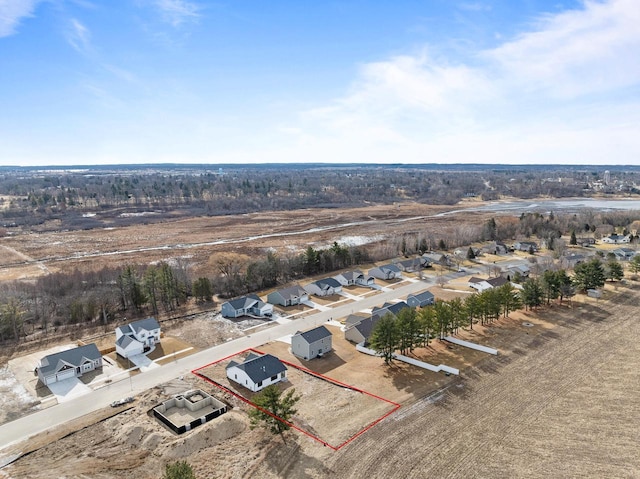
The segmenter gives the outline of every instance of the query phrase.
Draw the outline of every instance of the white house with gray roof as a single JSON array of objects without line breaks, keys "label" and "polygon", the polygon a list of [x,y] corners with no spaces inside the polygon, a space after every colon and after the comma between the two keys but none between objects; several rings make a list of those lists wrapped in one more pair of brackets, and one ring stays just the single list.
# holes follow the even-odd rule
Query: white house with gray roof
[{"label": "white house with gray roof", "polygon": [[375,278],[369,275],[366,275],[362,272],[358,270],[354,270],[352,271],[344,272],[339,274],[333,277],[343,286],[362,286],[369,287],[375,284]]},{"label": "white house with gray roof", "polygon": [[46,356],[41,360],[37,370],[37,374],[39,379],[45,386],[63,380],[81,376],[86,373],[102,367],[102,357],[95,343],[92,343],[87,345],[52,354]]},{"label": "white house with gray roof", "polygon": [[304,286],[305,291],[310,294],[321,297],[326,296],[330,296],[338,293],[342,291],[342,285],[334,278],[324,278],[311,283]]},{"label": "white house with gray roof", "polygon": [[297,356],[305,360],[309,360],[322,355],[332,350],[332,333],[324,326],[320,326],[311,330],[304,332],[296,332],[291,339],[292,353]]},{"label": "white house with gray roof", "polygon": [[267,297],[267,302],[274,305],[280,305],[285,307],[299,304],[309,300],[309,295],[305,289],[298,285],[294,285],[294,286],[269,293]]},{"label": "white house with gray roof", "polygon": [[401,271],[396,265],[390,264],[386,264],[375,268],[369,269],[368,275],[378,279],[387,280],[391,280],[402,277]]},{"label": "white house with gray roof", "polygon": [[273,313],[273,305],[263,302],[256,294],[252,294],[245,296],[228,301],[222,304],[221,309],[222,316],[226,318],[235,318],[247,315],[260,316],[262,317],[269,316]]},{"label": "white house with gray roof", "polygon": [[116,328],[116,351],[118,355],[127,358],[137,354],[141,354],[152,347],[157,343],[160,342],[161,330],[159,323],[153,316],[145,319],[133,322],[123,326]]},{"label": "white house with gray roof", "polygon": [[276,383],[285,379],[287,368],[277,357],[267,354],[261,356],[251,352],[241,364],[231,360],[226,367],[226,376],[232,381],[254,392],[259,391],[269,385]]}]

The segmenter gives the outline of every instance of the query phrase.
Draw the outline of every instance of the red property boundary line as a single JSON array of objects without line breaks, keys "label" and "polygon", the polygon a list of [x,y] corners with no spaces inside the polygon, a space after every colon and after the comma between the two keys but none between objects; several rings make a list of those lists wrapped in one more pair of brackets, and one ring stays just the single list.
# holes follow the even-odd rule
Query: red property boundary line
[{"label": "red property boundary line", "polygon": [[205,365],[191,371],[192,374],[219,388],[266,414],[282,422],[292,428],[304,434],[314,440],[336,451],[345,446],[367,431],[400,408],[400,404],[394,402],[353,386],[341,382],[285,360],[280,359],[281,362],[289,366],[338,386],[347,388],[385,402],[394,406],[392,410],[375,420],[371,423],[339,445],[335,446],[299,427],[292,423],[281,418],[262,408],[241,395],[233,391],[214,380],[198,372],[203,369],[217,364],[230,358],[244,353],[248,351],[254,352],[261,355],[266,354],[253,348],[249,348],[242,351]]}]

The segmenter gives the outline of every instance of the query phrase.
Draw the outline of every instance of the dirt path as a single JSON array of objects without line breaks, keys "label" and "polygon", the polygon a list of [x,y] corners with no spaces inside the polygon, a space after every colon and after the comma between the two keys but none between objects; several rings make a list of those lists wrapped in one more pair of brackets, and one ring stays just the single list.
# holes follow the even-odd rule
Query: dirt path
[{"label": "dirt path", "polygon": [[[533,339],[526,336],[506,354],[485,361],[465,374],[467,379],[449,389],[442,399],[433,403],[425,399],[387,419],[361,440],[326,458],[325,466],[337,477],[437,477],[441,478],[498,477],[634,477],[640,467],[640,409],[637,402],[640,395],[639,355],[640,324],[637,320],[637,289],[633,294],[625,291],[606,312],[595,305],[584,306],[578,319],[571,319],[571,312],[559,315],[557,328]],[[295,472],[288,477],[297,477]]]}]

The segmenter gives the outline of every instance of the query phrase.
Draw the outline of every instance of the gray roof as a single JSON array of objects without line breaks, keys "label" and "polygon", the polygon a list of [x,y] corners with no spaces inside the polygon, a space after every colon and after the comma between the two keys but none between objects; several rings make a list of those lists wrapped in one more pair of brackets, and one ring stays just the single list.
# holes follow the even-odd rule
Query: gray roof
[{"label": "gray roof", "polygon": [[409,307],[406,302],[402,301],[396,303],[386,303],[381,307],[373,308],[372,313],[376,315],[383,316],[386,312],[390,312],[395,316],[401,310]]},{"label": "gray roof", "polygon": [[235,366],[244,371],[254,383],[258,383],[264,380],[287,370],[287,368],[279,359],[272,355],[268,354],[260,356],[251,353],[243,363],[238,363],[231,361],[226,368],[228,369]]},{"label": "gray roof", "polygon": [[385,271],[383,270],[392,271],[399,274],[400,270],[396,265],[392,264],[386,264],[381,266],[380,265],[379,269]]},{"label": "gray roof", "polygon": [[119,347],[125,348],[130,344],[133,342],[139,342],[131,337],[131,336],[127,335],[123,335],[116,341],[116,345],[121,346]]},{"label": "gray roof", "polygon": [[368,340],[369,336],[370,336],[373,329],[382,316],[374,315],[371,317],[365,318],[360,322],[354,326],[366,340]]},{"label": "gray roof", "polygon": [[509,282],[506,278],[499,276],[498,277],[487,279],[486,282],[488,283],[493,287],[498,287],[506,284]]},{"label": "gray roof", "polygon": [[307,291],[298,285],[287,288],[276,291],[285,299],[290,299],[307,295]]},{"label": "gray roof", "polygon": [[352,270],[354,271],[350,271],[342,273],[341,274],[345,279],[350,280],[354,280],[358,277],[360,276],[364,276],[364,275],[361,271],[357,270]]},{"label": "gray roof", "polygon": [[256,294],[250,294],[239,298],[237,298],[227,302],[233,309],[237,310],[241,309],[245,309],[253,305],[257,301],[262,301]]},{"label": "gray roof", "polygon": [[331,337],[332,335],[330,331],[324,326],[321,326],[305,332],[297,332],[294,336],[300,335],[309,345],[315,342],[323,339],[327,337]]},{"label": "gray roof", "polygon": [[353,314],[350,314],[345,320],[345,326],[351,326],[356,324],[360,322],[367,317]]},{"label": "gray roof", "polygon": [[325,286],[329,287],[334,288],[340,287],[341,285],[336,279],[332,278],[325,278],[318,280],[314,283],[316,284],[322,288]]},{"label": "gray roof", "polygon": [[142,330],[150,331],[155,329],[159,329],[160,325],[154,317],[150,317],[145,319],[133,322],[129,324],[132,330],[138,333]]},{"label": "gray roof", "polygon": [[59,362],[67,363],[75,367],[81,366],[85,359],[93,361],[101,357],[101,355],[95,343],[92,343],[87,345],[60,352],[45,356],[41,361],[39,371],[45,376],[58,370],[63,366]]},{"label": "gray roof", "polygon": [[407,296],[410,297],[414,297],[420,301],[424,301],[431,300],[434,298],[434,294],[429,291],[425,291],[417,294],[411,294]]}]

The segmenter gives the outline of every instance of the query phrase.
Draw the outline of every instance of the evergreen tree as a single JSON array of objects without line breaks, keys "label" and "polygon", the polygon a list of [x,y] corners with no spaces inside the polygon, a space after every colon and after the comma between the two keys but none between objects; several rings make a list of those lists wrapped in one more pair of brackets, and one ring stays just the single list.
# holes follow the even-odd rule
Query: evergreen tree
[{"label": "evergreen tree", "polygon": [[571,232],[570,241],[570,245],[577,245],[577,240],[575,230],[572,230]]},{"label": "evergreen tree", "polygon": [[607,266],[605,270],[606,278],[612,281],[617,280],[621,280],[624,276],[623,266],[619,262],[615,260],[610,260],[607,264]]},{"label": "evergreen tree", "polygon": [[250,427],[254,428],[261,424],[268,429],[272,434],[280,434],[284,442],[286,442],[283,433],[290,428],[290,420],[297,412],[294,405],[300,400],[301,396],[296,396],[294,388],[290,389],[283,395],[277,385],[273,384],[266,387],[258,394],[254,397],[253,401],[257,408],[250,411]]},{"label": "evergreen tree", "polygon": [[629,264],[629,268],[634,274],[638,274],[640,271],[640,254],[636,254],[631,260]]},{"label": "evergreen tree", "polygon": [[573,281],[577,289],[584,292],[589,289],[599,288],[603,286],[606,278],[604,268],[599,258],[595,258],[588,262],[579,263],[574,269]]},{"label": "evergreen tree", "polygon": [[522,298],[522,302],[526,308],[531,309],[540,306],[543,302],[543,290],[540,284],[539,280],[530,278],[523,283]]},{"label": "evergreen tree", "polygon": [[469,247],[467,252],[466,257],[467,259],[471,260],[476,258],[476,256],[472,247]]},{"label": "evergreen tree", "polygon": [[399,343],[399,333],[395,318],[391,313],[387,313],[377,322],[372,331],[369,339],[370,347],[378,353],[384,358],[386,364],[388,364],[392,361],[394,352],[398,349]]}]

